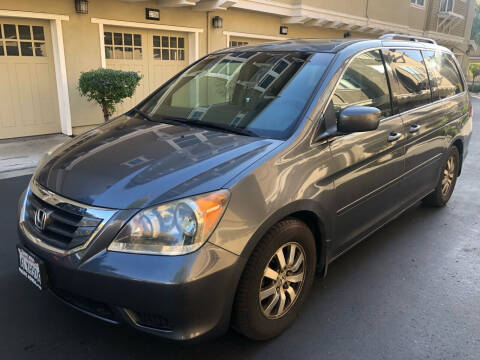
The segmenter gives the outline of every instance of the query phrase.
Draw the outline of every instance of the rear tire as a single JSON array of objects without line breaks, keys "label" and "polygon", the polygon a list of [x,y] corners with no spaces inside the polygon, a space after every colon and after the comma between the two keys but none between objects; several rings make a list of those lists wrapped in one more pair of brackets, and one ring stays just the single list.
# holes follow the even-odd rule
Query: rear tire
[{"label": "rear tire", "polygon": [[242,275],[236,295],[232,317],[232,325],[234,329],[248,338],[256,340],[266,340],[278,336],[294,322],[313,284],[316,266],[316,253],[315,238],[306,224],[296,218],[288,218],[274,225],[258,244],[251,256]]},{"label": "rear tire", "polygon": [[437,207],[442,207],[446,205],[450,198],[453,192],[459,172],[460,158],[459,152],[456,146],[452,146],[448,153],[447,159],[442,167],[442,171],[440,175],[440,178],[434,191],[422,200],[427,205]]}]

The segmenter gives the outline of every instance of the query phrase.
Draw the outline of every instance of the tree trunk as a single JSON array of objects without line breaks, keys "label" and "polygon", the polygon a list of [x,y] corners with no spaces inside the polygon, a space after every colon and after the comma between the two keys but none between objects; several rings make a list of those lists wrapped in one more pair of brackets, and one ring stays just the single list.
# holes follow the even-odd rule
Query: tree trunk
[{"label": "tree trunk", "polygon": [[106,104],[101,104],[105,122],[109,121],[110,115],[108,107]]}]

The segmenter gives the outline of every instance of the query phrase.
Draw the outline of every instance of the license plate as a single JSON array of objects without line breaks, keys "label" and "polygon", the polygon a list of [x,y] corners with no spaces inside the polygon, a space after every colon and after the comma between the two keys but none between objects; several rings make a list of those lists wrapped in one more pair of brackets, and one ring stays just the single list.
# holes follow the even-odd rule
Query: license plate
[{"label": "license plate", "polygon": [[17,246],[19,272],[30,281],[39,289],[42,290],[46,288],[46,277],[45,266],[42,260],[21,246]]}]

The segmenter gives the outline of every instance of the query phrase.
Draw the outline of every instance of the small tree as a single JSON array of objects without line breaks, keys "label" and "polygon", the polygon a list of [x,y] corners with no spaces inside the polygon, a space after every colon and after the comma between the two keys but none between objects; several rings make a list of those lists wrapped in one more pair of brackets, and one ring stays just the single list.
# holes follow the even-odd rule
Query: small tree
[{"label": "small tree", "polygon": [[84,96],[90,101],[95,101],[101,106],[105,121],[108,121],[110,117],[115,111],[116,105],[124,101],[124,99],[132,97],[141,79],[141,75],[135,72],[127,72],[119,70],[105,69],[99,69],[81,73],[78,88],[82,96]]},{"label": "small tree", "polygon": [[473,83],[474,86],[475,84],[475,78],[480,75],[480,64],[478,63],[472,63],[474,64],[470,64],[469,70],[472,75]]}]

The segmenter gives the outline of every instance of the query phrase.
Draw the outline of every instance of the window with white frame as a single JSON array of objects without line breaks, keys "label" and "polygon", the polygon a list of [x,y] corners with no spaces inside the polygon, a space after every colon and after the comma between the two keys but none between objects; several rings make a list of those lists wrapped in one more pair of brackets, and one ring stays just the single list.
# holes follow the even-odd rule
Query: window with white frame
[{"label": "window with white frame", "polygon": [[4,56],[41,57],[46,57],[46,40],[43,26],[37,26],[13,24],[0,24],[0,56]]},{"label": "window with white frame", "polygon": [[452,12],[454,8],[454,0],[441,0],[440,5],[440,12]]},{"label": "window with white frame", "polygon": [[411,5],[420,7],[424,7],[425,3],[425,0],[410,0]]}]

